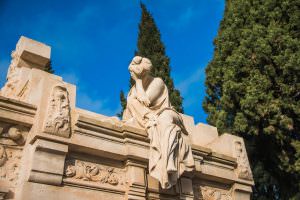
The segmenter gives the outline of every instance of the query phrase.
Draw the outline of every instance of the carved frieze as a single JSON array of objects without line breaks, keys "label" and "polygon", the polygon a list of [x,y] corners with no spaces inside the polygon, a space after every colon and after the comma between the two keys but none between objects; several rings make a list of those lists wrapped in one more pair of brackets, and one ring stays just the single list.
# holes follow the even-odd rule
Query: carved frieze
[{"label": "carved frieze", "polygon": [[66,88],[61,86],[57,86],[53,88],[52,92],[48,106],[48,110],[45,123],[45,132],[51,134],[64,137],[69,137],[71,129],[70,126],[70,113],[69,96],[68,92]]},{"label": "carved frieze", "polygon": [[20,59],[20,56],[18,50],[18,45],[16,49],[16,50],[11,53],[11,63],[10,63],[7,75],[7,81],[2,89],[0,94],[7,97],[11,98],[15,98],[17,94],[17,86],[20,80],[20,73],[21,69],[17,65]]},{"label": "carved frieze", "polygon": [[16,183],[16,181],[18,177],[18,171],[20,159],[21,159],[22,147],[24,145],[27,133],[26,129],[23,127],[19,125],[9,125],[1,124],[0,141],[0,180],[9,181],[9,182]]},{"label": "carved frieze", "polygon": [[107,184],[112,186],[123,185],[124,185],[124,172],[120,169],[108,166],[97,164],[82,161],[78,160],[71,159],[66,161],[65,171],[64,175],[68,178],[80,180],[89,182],[93,182],[97,184]]},{"label": "carved frieze", "polygon": [[[21,150],[13,149],[5,149],[6,159],[6,160],[0,168],[0,180],[6,180],[15,183],[18,178],[18,174],[19,170],[18,170],[21,157]],[[0,148],[1,150],[1,146]]]},{"label": "carved frieze", "polygon": [[199,186],[199,184],[196,188],[195,195],[196,199],[201,200],[231,200],[233,199],[230,191],[220,189],[212,187],[206,186]]},{"label": "carved frieze", "polygon": [[236,158],[237,158],[238,167],[237,168],[237,173],[239,178],[249,180],[253,180],[253,178],[251,170],[247,156],[246,152],[241,142],[239,141],[235,141],[234,145]]}]

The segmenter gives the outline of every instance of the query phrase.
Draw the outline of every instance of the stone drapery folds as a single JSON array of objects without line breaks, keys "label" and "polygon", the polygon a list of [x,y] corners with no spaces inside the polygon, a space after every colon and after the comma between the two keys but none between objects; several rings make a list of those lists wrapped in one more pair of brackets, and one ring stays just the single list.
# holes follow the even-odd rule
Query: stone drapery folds
[{"label": "stone drapery folds", "polygon": [[127,123],[144,128],[147,132],[150,140],[149,163],[149,171],[150,175],[159,181],[163,189],[168,189],[177,183],[177,179],[182,175],[184,171],[192,171],[194,168],[194,162],[192,154],[191,146],[188,139],[188,132],[184,126],[183,121],[180,115],[171,105],[169,99],[168,90],[165,84],[161,79],[150,75],[150,70],[152,66],[151,62],[149,59],[138,56],[135,56],[130,64],[129,69],[131,76],[136,82],[129,92],[127,99],[127,106],[123,115],[123,120]]}]

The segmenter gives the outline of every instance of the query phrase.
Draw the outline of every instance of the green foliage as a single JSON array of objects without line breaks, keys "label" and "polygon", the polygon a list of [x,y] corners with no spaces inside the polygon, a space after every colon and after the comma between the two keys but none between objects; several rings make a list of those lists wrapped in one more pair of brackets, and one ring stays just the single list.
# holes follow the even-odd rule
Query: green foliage
[{"label": "green foliage", "polygon": [[214,42],[215,47],[214,56],[206,69],[206,96],[203,106],[208,115],[207,119],[209,123],[216,126],[220,132],[229,132],[244,137],[246,143],[255,181],[253,199],[297,199],[300,195],[300,88],[300,2],[293,0],[227,0],[224,17],[220,25],[219,33]]},{"label": "green foliage", "polygon": [[[152,16],[146,8],[144,4],[141,3],[142,14],[141,19],[139,26],[138,40],[137,45],[137,50],[135,53],[136,56],[140,56],[149,58],[151,60],[153,67],[151,72],[153,76],[157,77],[161,77],[167,86],[169,93],[170,101],[173,107],[179,112],[183,113],[182,102],[182,98],[179,91],[175,89],[173,81],[170,75],[170,60],[165,53],[165,49],[164,45],[161,40],[161,36]],[[121,98],[122,110],[121,114],[126,106],[126,101],[123,97],[123,101]],[[130,88],[133,86],[134,82],[131,78],[130,83]]]},{"label": "green foliage", "polygon": [[50,60],[45,67],[45,69],[44,70],[49,73],[53,74],[54,72],[53,68],[52,70],[52,65]]},{"label": "green foliage", "polygon": [[121,112],[116,115],[120,118],[122,118],[124,110],[126,109],[126,98],[124,94],[123,90],[120,91],[120,96],[121,108],[122,108]]}]

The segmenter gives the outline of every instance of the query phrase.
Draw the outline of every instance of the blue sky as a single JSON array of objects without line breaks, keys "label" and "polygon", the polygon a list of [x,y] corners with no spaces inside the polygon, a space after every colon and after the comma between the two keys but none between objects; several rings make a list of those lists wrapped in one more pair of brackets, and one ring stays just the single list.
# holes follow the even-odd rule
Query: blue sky
[{"label": "blue sky", "polygon": [[[119,94],[120,90],[128,91],[129,81],[128,65],[134,54],[136,47],[139,21],[141,13],[138,0],[102,0],[96,1],[64,0],[29,0],[25,1],[7,0],[0,0],[0,86],[4,85],[7,69],[10,62],[10,53],[21,35],[46,43],[52,47],[51,59],[55,74],[62,76],[64,80],[77,85],[77,106],[86,109],[99,113],[112,116],[120,111]],[[223,15],[224,7],[224,0],[151,0],[143,1],[152,14],[161,33],[163,41],[166,47],[166,52],[171,61],[171,75],[177,89],[179,89],[184,99],[183,105],[186,114],[193,116],[196,122],[205,122],[206,115],[202,108],[202,102],[205,95],[205,68],[213,55],[213,40],[217,33],[220,21]]]}]

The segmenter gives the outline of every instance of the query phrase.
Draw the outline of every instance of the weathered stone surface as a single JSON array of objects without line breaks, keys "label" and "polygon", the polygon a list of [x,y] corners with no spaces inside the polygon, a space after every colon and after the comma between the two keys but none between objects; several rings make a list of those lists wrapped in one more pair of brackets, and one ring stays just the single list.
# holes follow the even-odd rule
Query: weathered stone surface
[{"label": "weathered stone surface", "polygon": [[[84,200],[99,199],[103,200],[134,199],[191,199],[242,200],[250,199],[251,187],[254,183],[244,143],[242,138],[228,134],[218,135],[217,128],[204,124],[195,125],[192,117],[181,114],[175,118],[181,119],[188,134],[185,141],[194,164],[194,171],[190,172],[184,171],[173,186],[168,189],[162,188],[160,182],[149,174],[149,158],[151,154],[151,132],[132,120],[125,122],[114,117],[110,117],[76,108],[76,87],[63,81],[61,77],[42,71],[41,67],[50,59],[50,47],[29,39],[21,38],[17,46],[17,54],[13,58],[9,71],[14,71],[10,68],[15,67],[17,73],[11,73],[5,87],[1,90],[0,101],[0,199],[33,200],[47,199],[68,200]],[[141,100],[147,105],[147,99]],[[178,131],[183,131],[182,126]],[[146,127],[152,125],[147,123]]]},{"label": "weathered stone surface", "polygon": [[69,96],[68,92],[66,88],[62,86],[55,86],[51,94],[50,101],[49,101],[47,114],[45,122],[45,129],[44,131],[50,134],[52,134],[64,137],[69,137],[71,129],[70,109],[69,100]]},{"label": "weathered stone surface", "polygon": [[42,69],[42,71],[50,60],[50,56],[51,48],[48,46],[39,42],[30,39],[23,36],[22,35],[16,46],[16,48],[11,54],[12,59],[8,70],[7,77],[7,81],[2,89],[1,88],[0,94],[7,97],[16,99],[20,99],[22,100],[28,96],[28,91],[30,87],[31,83],[28,78],[30,72],[32,68]]}]

